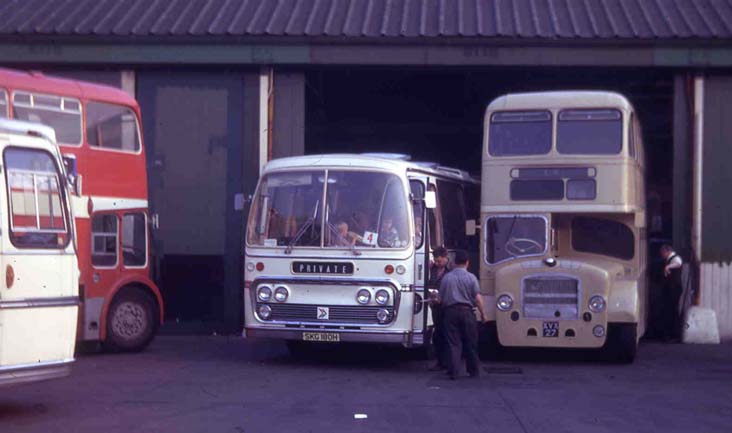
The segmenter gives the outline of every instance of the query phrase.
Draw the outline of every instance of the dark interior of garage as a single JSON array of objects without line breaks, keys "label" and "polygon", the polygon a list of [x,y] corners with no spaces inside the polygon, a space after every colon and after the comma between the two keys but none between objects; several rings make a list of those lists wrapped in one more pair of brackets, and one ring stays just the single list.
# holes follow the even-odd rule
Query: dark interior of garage
[{"label": "dark interior of garage", "polygon": [[505,93],[552,90],[604,90],[617,91],[629,98],[638,113],[642,126],[646,149],[648,194],[650,212],[661,213],[662,227],[655,226],[653,236],[670,238],[672,227],[673,123],[673,73],[641,69],[557,68],[429,69],[390,69],[354,68],[311,71],[306,74],[306,107],[305,152],[309,154],[320,153],[398,152],[411,155],[413,160],[435,161],[441,164],[461,168],[478,175],[480,171],[483,116],[487,103]]}]

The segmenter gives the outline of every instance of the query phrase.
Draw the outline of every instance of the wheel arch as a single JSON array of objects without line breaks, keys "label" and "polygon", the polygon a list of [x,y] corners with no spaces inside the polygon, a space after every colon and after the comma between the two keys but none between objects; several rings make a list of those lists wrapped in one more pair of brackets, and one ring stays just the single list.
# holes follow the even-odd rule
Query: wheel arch
[{"label": "wheel arch", "polygon": [[114,287],[105,297],[104,304],[100,315],[99,340],[103,342],[107,339],[107,317],[109,309],[116,296],[122,291],[128,289],[137,289],[142,291],[151,297],[154,301],[156,306],[155,311],[157,316],[156,327],[162,324],[164,320],[164,303],[159,288],[149,278],[132,277],[126,279],[120,280]]}]

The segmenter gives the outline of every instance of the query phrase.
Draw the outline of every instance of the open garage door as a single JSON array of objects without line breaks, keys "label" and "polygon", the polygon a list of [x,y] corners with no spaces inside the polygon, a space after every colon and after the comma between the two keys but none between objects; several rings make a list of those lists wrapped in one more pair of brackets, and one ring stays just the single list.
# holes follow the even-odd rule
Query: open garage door
[{"label": "open garage door", "polygon": [[[656,273],[661,269],[656,256],[658,245],[671,240],[673,231],[674,171],[674,71],[653,69],[603,68],[526,68],[425,69],[343,68],[306,72],[306,104],[305,153],[395,152],[409,154],[415,160],[435,161],[445,165],[458,167],[476,174],[480,171],[484,112],[488,102],[505,93],[556,90],[605,90],[616,91],[628,97],[633,104],[642,124],[647,159],[648,235],[651,242],[650,273],[652,282],[662,277]],[[651,306],[658,305],[658,291],[651,288]]]}]

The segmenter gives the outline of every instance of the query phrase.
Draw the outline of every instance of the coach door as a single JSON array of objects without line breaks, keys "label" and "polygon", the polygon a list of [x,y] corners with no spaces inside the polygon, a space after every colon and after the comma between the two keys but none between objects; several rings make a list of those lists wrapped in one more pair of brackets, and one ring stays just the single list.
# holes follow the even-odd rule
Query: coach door
[{"label": "coach door", "polygon": [[415,291],[415,314],[413,325],[415,334],[423,332],[431,322],[427,323],[428,317],[425,310],[426,305],[423,301],[428,298],[428,293],[426,289],[426,284],[428,280],[429,264],[429,257],[427,233],[426,214],[427,210],[426,201],[426,177],[410,177],[409,181],[410,185],[410,193],[412,197],[414,230],[415,236],[414,240],[415,250],[414,262],[415,270],[415,279],[414,283]]}]

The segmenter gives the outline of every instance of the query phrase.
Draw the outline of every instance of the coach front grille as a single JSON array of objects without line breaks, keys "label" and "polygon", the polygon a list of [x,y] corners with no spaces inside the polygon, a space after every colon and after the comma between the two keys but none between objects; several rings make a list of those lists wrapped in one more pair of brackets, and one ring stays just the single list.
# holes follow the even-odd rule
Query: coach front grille
[{"label": "coach front grille", "polygon": [[[304,322],[318,324],[338,323],[347,324],[387,324],[394,320],[394,306],[357,306],[335,305],[294,304],[282,303],[266,303],[268,304],[257,303],[257,308],[261,305],[269,305],[271,309],[271,317],[266,321],[287,322]],[[389,312],[389,320],[385,323],[380,323],[376,315],[378,310],[383,308]],[[318,319],[319,308],[327,308],[327,319]]]}]

